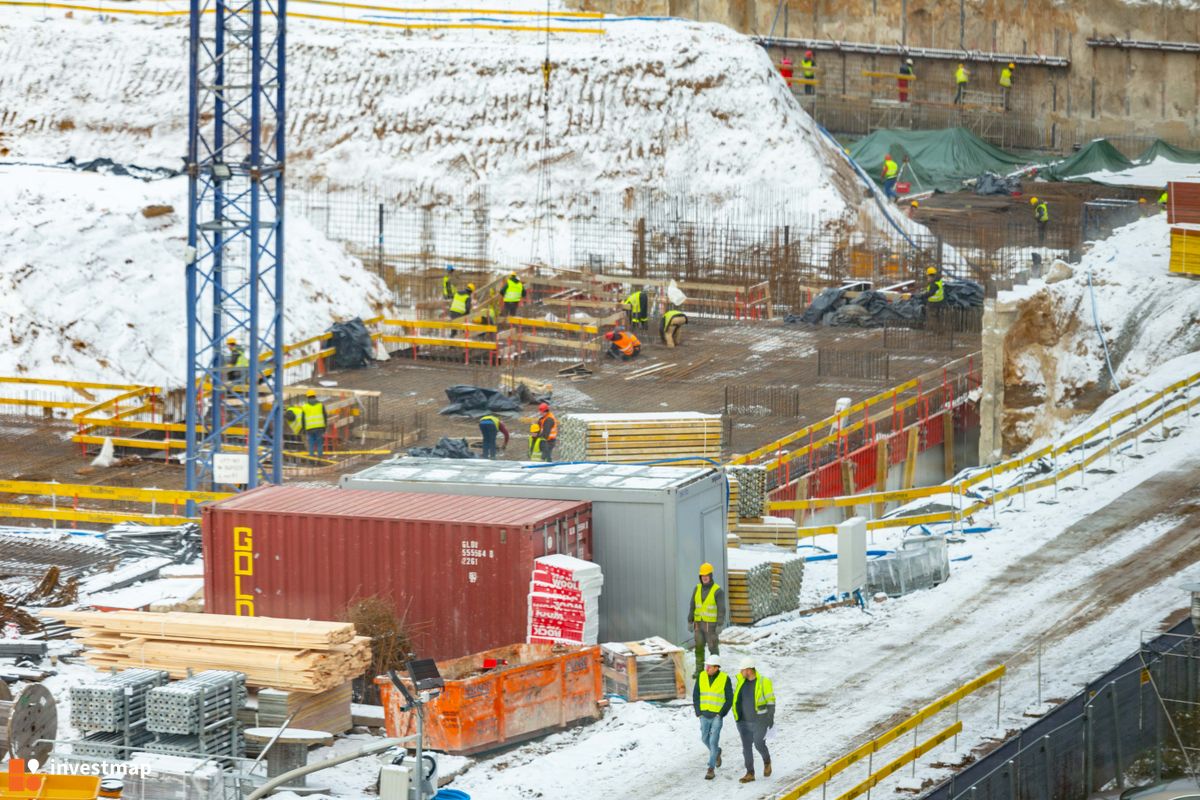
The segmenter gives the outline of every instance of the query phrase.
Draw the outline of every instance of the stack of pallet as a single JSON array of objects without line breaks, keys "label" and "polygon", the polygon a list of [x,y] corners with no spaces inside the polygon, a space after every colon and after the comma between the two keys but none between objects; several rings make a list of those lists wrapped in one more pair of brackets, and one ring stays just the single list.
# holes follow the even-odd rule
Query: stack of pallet
[{"label": "stack of pallet", "polygon": [[370,639],[355,636],[353,624],[327,622],[175,612],[162,614],[139,612],[73,612],[54,609],[44,613],[79,629],[73,635],[85,645],[87,662],[98,669],[141,667],[164,670],[174,678],[186,678],[190,670],[226,669],[244,673],[248,685],[308,693],[322,692],[339,687],[363,673],[371,662]]},{"label": "stack of pallet", "polygon": [[672,465],[702,465],[710,463],[702,459],[720,459],[722,447],[722,424],[720,415],[691,412],[663,412],[658,413],[604,414],[574,414],[563,418],[560,422],[556,458],[565,461],[598,461],[612,463],[635,463],[667,459],[684,459]]},{"label": "stack of pallet", "polygon": [[729,606],[730,623],[737,625],[750,625],[770,615],[773,603],[771,585],[771,568],[769,563],[752,557],[747,559],[738,557],[746,551],[732,550],[727,552],[729,560],[728,573],[728,583],[726,590]]},{"label": "stack of pallet", "polygon": [[764,468],[759,466],[731,466],[726,468],[726,475],[732,479],[736,479],[739,485],[738,500],[738,520],[759,522],[766,512],[766,472]]},{"label": "stack of pallet", "polygon": [[607,643],[602,646],[604,689],[606,694],[617,694],[632,702],[643,700],[671,700],[684,697],[686,692],[685,675],[682,649],[659,637],[651,637],[638,642],[620,643]]}]

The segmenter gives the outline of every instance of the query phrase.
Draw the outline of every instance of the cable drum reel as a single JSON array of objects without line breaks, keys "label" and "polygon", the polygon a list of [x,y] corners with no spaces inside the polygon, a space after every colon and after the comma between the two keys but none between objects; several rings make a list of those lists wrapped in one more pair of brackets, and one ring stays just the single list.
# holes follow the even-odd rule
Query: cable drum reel
[{"label": "cable drum reel", "polygon": [[40,764],[44,764],[53,751],[53,741],[56,737],[58,719],[55,699],[47,688],[38,684],[29,684],[13,695],[7,684],[0,680],[0,759],[9,756],[31,762],[36,760]]}]

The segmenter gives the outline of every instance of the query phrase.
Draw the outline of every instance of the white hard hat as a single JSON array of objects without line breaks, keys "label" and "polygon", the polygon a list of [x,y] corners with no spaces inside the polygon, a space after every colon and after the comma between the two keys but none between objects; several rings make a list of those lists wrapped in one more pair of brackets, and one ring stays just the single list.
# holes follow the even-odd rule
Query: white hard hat
[{"label": "white hard hat", "polygon": [[704,663],[705,666],[713,666],[720,667],[721,665],[720,656],[715,654],[709,654],[705,660]]},{"label": "white hard hat", "polygon": [[740,663],[739,670],[752,669],[756,669],[756,664],[755,660],[751,657],[747,656],[742,659]]}]

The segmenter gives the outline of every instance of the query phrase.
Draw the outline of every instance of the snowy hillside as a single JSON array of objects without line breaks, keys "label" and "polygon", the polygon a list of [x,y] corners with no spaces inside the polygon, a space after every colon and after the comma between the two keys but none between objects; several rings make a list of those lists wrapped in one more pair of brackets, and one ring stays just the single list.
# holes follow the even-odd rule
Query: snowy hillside
[{"label": "snowy hillside", "polygon": [[[124,381],[173,386],[182,386],[186,372],[185,275],[183,256],[186,239],[186,179],[179,178],[147,183],[136,179],[51,169],[0,166],[0,271],[0,374],[80,380]],[[296,215],[288,224],[287,340],[294,341],[324,332],[334,320],[376,314],[391,297],[384,284]]]},{"label": "snowy hillside", "polygon": [[[553,34],[548,121],[542,112],[544,36],[537,32],[485,31],[405,31],[293,19],[288,32],[288,90],[290,173],[295,184],[326,180],[332,188],[424,189],[449,198],[486,188],[496,218],[527,219],[537,194],[539,164],[550,164],[550,194],[561,207],[601,193],[613,196],[648,186],[720,197],[770,188],[795,217],[837,218],[858,207],[862,192],[845,163],[787,91],[761,47],[723,26],[674,20],[564,20],[554,25],[604,28],[605,35]],[[106,22],[83,12],[72,17],[30,9],[7,11],[0,23],[0,42],[8,56],[0,64],[0,144],[11,158],[45,161],[104,156],[125,163],[179,167],[184,149],[186,118],[186,21],[181,18],[115,17]],[[359,14],[373,19],[404,20],[417,18],[342,9],[335,13],[300,4],[292,12]]]},{"label": "snowy hillside", "polygon": [[[1119,228],[1111,237],[1093,245],[1080,264],[1056,268],[1069,277],[1056,282],[1037,280],[999,296],[1000,304],[1017,303],[1017,317],[1007,333],[1005,373],[1007,420],[1016,444],[1033,442],[1054,434],[1081,412],[1090,412],[1116,390],[1108,374],[1102,342],[1096,328],[1097,320],[1107,346],[1117,380],[1123,388],[1150,374],[1159,364],[1200,349],[1200,283],[1168,273],[1169,233],[1165,215],[1159,214]],[[1028,407],[1015,410],[1007,396],[1018,394],[1028,399]],[[1089,270],[1094,294],[1089,290]]]}]

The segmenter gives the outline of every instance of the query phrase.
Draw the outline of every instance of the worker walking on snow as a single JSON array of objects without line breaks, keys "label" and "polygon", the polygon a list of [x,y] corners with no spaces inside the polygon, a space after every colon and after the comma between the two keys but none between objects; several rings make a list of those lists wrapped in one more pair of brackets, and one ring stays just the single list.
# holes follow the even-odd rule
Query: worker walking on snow
[{"label": "worker walking on snow", "polygon": [[303,423],[302,427],[306,438],[308,456],[324,457],[324,439],[326,431],[328,414],[325,405],[317,399],[316,391],[309,388],[306,392],[306,401],[301,408]]},{"label": "worker walking on snow", "polygon": [[1009,63],[1006,67],[1001,70],[999,81],[1003,103],[1003,107],[1006,112],[1009,108],[1009,96],[1012,84],[1013,71],[1015,70],[1015,63]]},{"label": "worker walking on snow", "polygon": [[625,308],[627,327],[631,329],[646,329],[649,316],[649,296],[647,292],[639,289],[632,292],[622,303]]},{"label": "worker walking on snow", "polygon": [[506,281],[503,296],[503,315],[506,317],[515,315],[519,304],[524,298],[526,293],[526,289],[516,272],[511,272]]},{"label": "worker walking on snow", "polygon": [[804,85],[804,94],[811,95],[815,94],[815,85],[811,82],[815,80],[815,62],[812,50],[807,50],[800,64],[803,76],[806,82]]},{"label": "worker walking on snow", "polygon": [[885,195],[890,200],[894,200],[897,196],[895,189],[899,171],[899,165],[895,162],[890,154],[886,154],[884,158],[882,173]]},{"label": "worker walking on snow", "polygon": [[914,77],[913,62],[912,58],[908,58],[901,64],[898,75],[903,76],[913,76],[911,77],[898,77],[897,82],[899,101],[903,103],[909,100],[908,96],[910,81]]},{"label": "worker walking on snow", "polygon": [[961,61],[957,66],[955,73],[956,92],[954,100],[954,104],[961,104],[963,100],[965,90],[969,80],[969,72]]},{"label": "worker walking on snow", "polygon": [[633,333],[623,330],[606,332],[604,338],[611,343],[605,355],[610,358],[619,358],[624,361],[632,360],[640,354],[641,346],[640,341]]},{"label": "worker walking on snow", "polygon": [[725,597],[722,587],[715,582],[713,565],[705,562],[699,569],[698,582],[692,595],[688,613],[688,623],[692,625],[695,639],[695,661],[698,671],[704,655],[706,645],[710,654],[719,655],[719,633],[725,621]]},{"label": "worker walking on snow", "polygon": [[541,448],[540,429],[540,425],[533,423],[530,428],[530,437],[528,447],[527,460],[532,461],[544,461]]},{"label": "worker walking on snow", "polygon": [[715,779],[715,769],[722,764],[721,750],[719,743],[724,718],[731,708],[733,699],[732,685],[728,675],[720,670],[720,656],[711,654],[704,660],[704,670],[697,670],[696,679],[693,691],[693,704],[695,712],[700,721],[701,740],[709,750],[708,768],[704,779],[709,780]]},{"label": "worker walking on snow", "polygon": [[552,413],[549,405],[543,402],[539,406],[540,415],[538,421],[539,431],[538,435],[540,442],[539,447],[544,461],[553,462],[553,449],[556,442],[558,431],[557,417]]},{"label": "worker walking on snow", "polygon": [[507,448],[510,437],[509,432],[500,419],[496,415],[489,414],[479,419],[479,426],[482,437],[482,457],[486,459],[496,459],[497,451],[496,443],[498,433],[503,434],[504,438],[503,450]]},{"label": "worker walking on snow", "polygon": [[771,757],[765,742],[766,731],[774,727],[776,702],[772,683],[769,678],[758,674],[754,660],[748,656],[741,661],[739,674],[734,687],[733,715],[742,744],[746,773],[740,780],[741,784],[755,781],[753,750],[757,749],[763,760],[763,777],[770,777],[772,773]]},{"label": "worker walking on snow", "polygon": [[681,344],[681,328],[689,322],[683,312],[672,307],[663,315],[660,327],[660,340],[669,348],[674,348]]},{"label": "worker walking on snow", "polygon": [[1047,202],[1041,201],[1036,197],[1030,197],[1030,204],[1033,208],[1034,212],[1034,217],[1037,225],[1039,245],[1043,245],[1045,241],[1049,218]]}]

